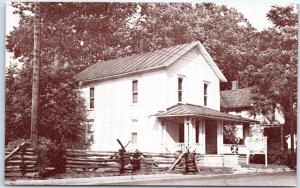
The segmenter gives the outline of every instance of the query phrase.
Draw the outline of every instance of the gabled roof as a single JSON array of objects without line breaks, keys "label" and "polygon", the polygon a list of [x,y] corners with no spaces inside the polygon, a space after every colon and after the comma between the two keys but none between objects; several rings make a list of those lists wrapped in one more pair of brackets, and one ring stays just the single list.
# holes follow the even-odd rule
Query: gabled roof
[{"label": "gabled roof", "polygon": [[125,57],[106,61],[102,62],[101,61],[93,65],[79,73],[74,78],[78,81],[84,82],[115,78],[121,76],[125,76],[143,72],[145,71],[154,70],[167,67],[173,63],[179,58],[190,50],[196,46],[201,54],[217,76],[222,82],[227,82],[225,77],[211,57],[200,42],[196,40],[196,42],[189,43],[162,49],[150,52]]},{"label": "gabled roof", "polygon": [[196,105],[188,104],[178,104],[169,108],[165,111],[157,114],[154,116],[161,117],[178,117],[193,116],[204,117],[213,119],[217,119],[230,121],[241,122],[258,122],[258,121],[245,118],[225,113],[215,110],[205,107]]},{"label": "gabled roof", "polygon": [[221,108],[232,109],[244,108],[248,108],[252,107],[255,102],[255,97],[257,97],[257,95],[251,91],[253,91],[253,88],[242,88],[244,89],[228,90],[221,91]]}]

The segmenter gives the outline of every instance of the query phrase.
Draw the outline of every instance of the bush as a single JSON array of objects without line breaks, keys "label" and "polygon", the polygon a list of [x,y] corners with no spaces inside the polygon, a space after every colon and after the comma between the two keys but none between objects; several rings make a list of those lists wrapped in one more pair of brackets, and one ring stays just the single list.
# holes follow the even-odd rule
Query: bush
[{"label": "bush", "polygon": [[24,141],[25,142],[30,143],[30,139],[25,139],[22,138],[15,140],[8,143],[6,146],[8,149],[14,149],[21,145]]},{"label": "bush", "polygon": [[[287,151],[279,149],[274,149],[270,151],[269,151],[267,155],[268,164],[281,165],[288,165],[289,156],[287,152]],[[265,162],[265,155],[263,154],[255,154],[250,156],[250,163],[259,164],[264,164]]]},{"label": "bush", "polygon": [[55,143],[48,139],[44,138],[39,138],[39,143],[37,151],[37,165],[39,173],[39,176],[42,178],[50,176],[56,174],[65,172],[66,168],[66,150],[62,143]]}]

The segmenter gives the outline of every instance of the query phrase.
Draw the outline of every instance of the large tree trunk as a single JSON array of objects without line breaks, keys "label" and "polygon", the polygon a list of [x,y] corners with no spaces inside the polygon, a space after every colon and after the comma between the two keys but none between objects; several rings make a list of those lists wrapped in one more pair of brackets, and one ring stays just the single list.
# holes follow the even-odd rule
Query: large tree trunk
[{"label": "large tree trunk", "polygon": [[37,150],[37,129],[39,121],[39,116],[38,112],[39,106],[39,84],[40,64],[40,2],[35,2],[34,15],[35,13],[34,20],[34,53],[33,66],[32,95],[32,99],[31,120],[31,143],[33,148]]}]

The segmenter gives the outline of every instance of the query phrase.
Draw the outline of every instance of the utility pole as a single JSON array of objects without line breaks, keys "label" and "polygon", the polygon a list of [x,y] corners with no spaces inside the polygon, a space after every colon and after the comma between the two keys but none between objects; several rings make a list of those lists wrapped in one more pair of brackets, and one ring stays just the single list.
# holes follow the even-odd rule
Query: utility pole
[{"label": "utility pole", "polygon": [[290,76],[290,94],[289,92],[290,98],[290,128],[291,144],[290,163],[290,167],[293,169],[295,169],[295,161],[294,144],[294,135],[293,118],[293,85],[292,76]]},{"label": "utility pole", "polygon": [[39,106],[39,92],[40,62],[40,2],[35,2],[34,11],[34,50],[33,69],[32,90],[32,99],[31,120],[31,144],[34,149],[37,149],[38,140],[37,135],[37,129],[39,121],[39,116],[38,112]]}]

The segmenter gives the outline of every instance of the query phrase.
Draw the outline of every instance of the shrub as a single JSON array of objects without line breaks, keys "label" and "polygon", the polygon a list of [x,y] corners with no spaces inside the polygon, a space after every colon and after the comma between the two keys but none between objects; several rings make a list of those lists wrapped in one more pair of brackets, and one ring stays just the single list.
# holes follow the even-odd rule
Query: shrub
[{"label": "shrub", "polygon": [[48,139],[44,138],[39,138],[39,143],[37,151],[37,165],[39,173],[39,176],[42,178],[50,176],[56,174],[65,172],[66,168],[66,160],[65,153],[66,155],[66,150],[62,143],[55,143]]},{"label": "shrub", "polygon": [[30,143],[30,140],[28,139],[19,138],[19,139],[9,142],[6,146],[8,149],[14,149],[18,147],[19,146],[24,142]]}]

